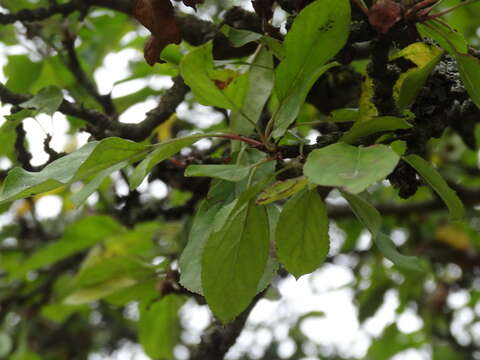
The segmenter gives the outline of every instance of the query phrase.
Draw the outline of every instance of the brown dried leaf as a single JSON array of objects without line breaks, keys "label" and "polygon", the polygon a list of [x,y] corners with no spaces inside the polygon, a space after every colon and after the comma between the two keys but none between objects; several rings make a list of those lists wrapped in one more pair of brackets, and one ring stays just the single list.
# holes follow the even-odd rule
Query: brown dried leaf
[{"label": "brown dried leaf", "polygon": [[259,17],[266,19],[267,21],[271,19],[273,16],[273,12],[272,8],[275,0],[252,0],[252,4],[256,13],[257,13]]},{"label": "brown dried leaf", "polygon": [[388,32],[397,22],[401,20],[402,16],[402,10],[400,4],[392,0],[381,0],[377,2],[369,9],[368,14],[369,23],[379,32],[384,34]]},{"label": "brown dried leaf", "polygon": [[160,61],[159,57],[162,50],[169,44],[174,43],[178,44],[181,40],[181,35],[180,30],[175,20],[173,7],[170,0],[136,0],[133,13],[134,17],[152,33],[152,37],[145,43],[144,55],[147,62],[151,66]]}]

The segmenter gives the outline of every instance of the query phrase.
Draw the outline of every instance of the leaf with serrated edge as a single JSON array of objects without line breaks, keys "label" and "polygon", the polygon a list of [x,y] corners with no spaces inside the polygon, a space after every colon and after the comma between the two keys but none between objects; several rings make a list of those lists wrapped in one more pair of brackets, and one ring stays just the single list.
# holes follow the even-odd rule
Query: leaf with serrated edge
[{"label": "leaf with serrated edge", "polygon": [[347,200],[354,214],[370,232],[375,243],[384,256],[398,266],[406,269],[418,271],[425,271],[418,258],[411,256],[406,256],[399,253],[391,239],[380,231],[382,222],[380,212],[360,197],[347,192],[341,191],[342,196]]},{"label": "leaf with serrated edge", "polygon": [[361,192],[371,185],[383,179],[391,173],[397,164],[400,157],[392,150],[388,146],[382,145],[377,145],[366,147],[356,147],[342,143],[337,143],[326,147],[315,150],[309,154],[304,169],[304,173],[311,182],[319,185],[340,187],[352,193],[357,193]]},{"label": "leaf with serrated edge", "polygon": [[460,221],[464,219],[465,213],[464,207],[462,202],[454,190],[451,189],[442,177],[429,163],[422,158],[416,155],[409,155],[402,158],[411,166],[412,166],[429,185],[442,199],[449,209],[452,220],[456,221]]},{"label": "leaf with serrated edge", "polygon": [[305,189],[287,201],[282,210],[276,232],[276,237],[277,255],[280,261],[290,273],[292,273],[296,278],[314,271],[323,263],[328,253],[330,245],[328,232],[329,226],[328,218],[325,206],[315,187],[311,190]]},{"label": "leaf with serrated edge", "polygon": [[269,249],[269,229],[267,213],[264,207],[256,205],[251,201],[230,217],[228,221],[221,231],[213,234],[208,239],[203,252],[202,261],[202,283],[204,294],[208,304],[216,316],[225,323],[231,320],[245,309],[256,294],[259,283],[267,264]]},{"label": "leaf with serrated edge", "polygon": [[306,98],[308,92],[320,75],[336,64],[324,64],[334,57],[343,47],[347,40],[350,27],[350,0],[324,0],[316,1],[304,8],[296,18],[284,41],[285,57],[276,70],[275,90],[280,103],[278,108],[273,116],[274,122],[274,131],[272,135],[276,138],[281,137],[296,118]]},{"label": "leaf with serrated edge", "polygon": [[78,150],[53,162],[48,165],[40,172],[30,172],[18,167],[9,172],[3,183],[2,191],[0,193],[0,204],[59,188],[77,181],[85,179],[117,164],[122,163],[126,165],[140,159],[147,154],[150,147],[119,138],[111,137],[98,142],[90,142]]}]

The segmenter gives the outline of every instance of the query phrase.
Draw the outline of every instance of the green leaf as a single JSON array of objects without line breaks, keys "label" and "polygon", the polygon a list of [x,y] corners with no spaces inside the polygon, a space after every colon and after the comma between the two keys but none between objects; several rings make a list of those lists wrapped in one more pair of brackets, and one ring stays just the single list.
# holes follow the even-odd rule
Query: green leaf
[{"label": "green leaf", "polygon": [[100,262],[94,264],[86,267],[83,267],[73,280],[72,286],[79,289],[101,284],[113,279],[128,277],[135,280],[140,280],[155,276],[155,269],[135,256],[116,256],[109,258],[102,258]]},{"label": "green leaf", "polygon": [[465,87],[473,102],[480,108],[480,60],[473,56],[467,54],[463,54],[457,53],[455,57],[457,61],[460,75]]},{"label": "green leaf", "polygon": [[412,167],[413,167],[435,192],[440,196],[447,206],[449,210],[451,219],[455,221],[462,221],[465,216],[465,211],[462,202],[455,192],[455,191],[451,189],[442,177],[429,163],[422,158],[416,155],[409,155],[402,158]]},{"label": "green leaf", "polygon": [[412,44],[398,52],[392,59],[403,57],[414,63],[417,67],[409,70],[401,75],[395,86],[395,94],[397,105],[400,111],[402,111],[410,107],[414,102],[419,93],[425,84],[430,74],[441,59],[443,53],[437,46],[430,46],[424,43],[418,42]]},{"label": "green leaf", "polygon": [[354,194],[361,192],[371,185],[378,181],[382,180],[392,172],[399,160],[399,156],[395,152],[385,145],[377,145],[366,147],[356,147],[342,143],[337,143],[326,147],[315,150],[309,154],[304,169],[304,173],[311,182],[319,185],[340,187]]},{"label": "green leaf", "polygon": [[201,139],[212,136],[212,134],[196,134],[190,136],[172,139],[155,145],[154,151],[153,151],[136,167],[129,180],[131,190],[136,189],[141,183],[148,173],[152,170],[154,166],[172,156],[185,147],[189,146]]},{"label": "green leaf", "polygon": [[248,90],[240,108],[232,111],[230,118],[231,129],[234,133],[248,135],[252,132],[254,126],[259,120],[266,103],[270,97],[274,84],[274,67],[272,54],[266,47],[262,47],[255,57],[248,73],[249,83]]},{"label": "green leaf", "polygon": [[[92,302],[107,297],[119,294],[113,301],[121,301],[126,295],[120,294],[128,289],[142,291],[142,295],[151,293],[155,286],[149,283],[156,278],[156,268],[141,258],[149,253],[153,246],[153,236],[163,227],[157,223],[145,223],[137,226],[132,230],[108,238],[100,245],[92,248],[82,264],[80,270],[69,285],[69,294],[64,303],[78,305]],[[130,297],[136,300],[135,296],[141,296],[134,292]],[[143,289],[146,283],[147,288]]]},{"label": "green leaf", "polygon": [[265,207],[267,212],[268,220],[269,224],[270,242],[270,252],[264,272],[261,278],[257,287],[257,293],[259,293],[267,288],[271,284],[272,280],[275,276],[280,266],[276,256],[272,252],[275,242],[275,238],[276,230],[278,225],[280,214],[280,208],[274,205],[275,204],[271,204]]},{"label": "green leaf", "polygon": [[120,97],[114,99],[113,101],[116,108],[119,113],[122,113],[129,108],[134,105],[141,102],[145,101],[148,97],[158,95],[158,91],[151,88],[151,87],[147,86],[137,91],[127,95]]},{"label": "green leaf", "polygon": [[178,312],[184,301],[181,297],[172,294],[164,297],[160,300],[141,310],[139,325],[139,341],[148,356],[154,359],[175,359],[173,352],[174,347],[177,343],[180,332]]},{"label": "green leaf", "polygon": [[16,133],[15,130],[17,126],[21,124],[24,119],[32,116],[34,111],[30,110],[24,109],[20,111],[11,115],[5,116],[5,122],[1,125],[0,130],[0,144],[2,144],[0,147],[0,156],[5,156],[9,157],[13,154],[13,149],[16,137]]},{"label": "green leaf", "polygon": [[83,187],[77,192],[70,197],[70,199],[75,206],[79,206],[86,201],[89,196],[98,189],[105,179],[113,173],[119,170],[128,166],[130,162],[126,161],[123,161],[99,172],[88,184]]},{"label": "green leaf", "polygon": [[42,70],[43,64],[42,62],[32,62],[27,55],[12,55],[8,57],[8,62],[4,69],[5,76],[8,80],[6,83],[6,87],[13,92],[26,93],[30,92],[32,88],[39,76]]},{"label": "green leaf", "polygon": [[7,333],[1,332],[0,333],[0,358],[4,358],[9,354],[13,347],[13,343],[11,338]]},{"label": "green leaf", "polygon": [[260,43],[268,48],[274,55],[277,59],[282,60],[284,59],[285,55],[285,51],[283,46],[283,42],[275,38],[268,36],[264,35],[260,40]]},{"label": "green leaf", "polygon": [[234,194],[233,195],[235,184],[231,182],[214,180],[210,190],[205,201],[201,203],[195,215],[189,234],[187,244],[183,251],[179,261],[180,271],[181,269],[180,283],[190,291],[203,295],[201,280],[202,253],[206,242],[212,232],[218,231],[222,228],[235,205]]},{"label": "green leaf", "polygon": [[260,205],[264,205],[280,200],[284,199],[293,195],[302,190],[308,183],[307,177],[302,176],[302,177],[293,178],[281,181],[277,181],[266,188],[259,194],[257,198],[256,203]]},{"label": "green leaf", "polygon": [[128,15],[118,12],[109,12],[107,13],[101,13],[93,17],[88,17],[88,26],[82,26],[77,34],[82,40],[79,47],[77,48],[78,56],[88,73],[93,73],[95,69],[102,65],[105,57],[108,53],[122,50],[121,39],[129,32],[135,30],[135,24],[129,20]]},{"label": "green leaf", "polygon": [[275,90],[280,104],[273,117],[275,129],[272,135],[276,138],[281,137],[297,117],[301,107],[305,100],[308,92],[318,78],[335,64],[323,65],[332,58],[344,47],[348,37],[350,26],[350,0],[323,0],[314,2],[302,10],[295,20],[284,41],[285,57],[276,70],[276,77]]},{"label": "green leaf", "polygon": [[279,221],[276,232],[277,255],[280,261],[290,273],[292,273],[296,278],[314,271],[324,262],[328,254],[330,244],[328,232],[329,226],[328,218],[325,206],[316,189],[304,190],[286,202],[280,215]]},{"label": "green leaf", "polygon": [[380,117],[376,117],[368,120],[355,122],[352,128],[346,133],[343,136],[340,140],[346,143],[351,144],[362,138],[376,133],[388,131],[392,131],[400,129],[407,129],[413,127],[406,119],[398,117],[390,116],[382,116]]},{"label": "green leaf", "polygon": [[247,30],[237,29],[232,27],[228,25],[223,25],[220,30],[229,40],[231,44],[235,47],[241,47],[251,42],[254,42],[262,38],[262,34],[257,33]]},{"label": "green leaf", "polygon": [[253,166],[231,165],[191,165],[186,168],[184,176],[189,177],[209,177],[221,179],[228,181],[236,182],[241,180],[247,177]]},{"label": "green leaf", "polygon": [[328,120],[332,122],[354,122],[358,119],[359,115],[359,109],[353,108],[347,108],[343,109],[337,109],[332,111],[329,115],[329,116]]},{"label": "green leaf", "polygon": [[107,302],[116,306],[124,306],[134,301],[149,302],[158,299],[159,293],[157,288],[158,284],[158,278],[143,280],[138,282],[132,286],[127,287],[120,289],[109,295],[104,297],[103,300]]},{"label": "green leaf", "polygon": [[269,249],[269,224],[265,207],[256,205],[251,201],[231,216],[221,231],[212,234],[207,241],[202,255],[202,272],[201,276],[204,294],[208,304],[216,316],[224,322],[228,322],[238,315],[248,306],[252,299],[256,295],[258,286],[267,264]]},{"label": "green leaf", "polygon": [[441,27],[433,22],[429,22],[430,27],[420,26],[420,29],[435,39],[445,49],[456,58],[460,74],[465,87],[473,102],[480,108],[480,60],[473,56],[468,54],[468,48],[466,40],[457,32],[451,31],[445,27]]},{"label": "green leaf", "polygon": [[68,226],[65,230],[62,238],[43,247],[38,250],[11,272],[10,277],[13,279],[21,278],[29,272],[42,268],[84,250],[114,234],[118,234],[124,231],[122,227],[110,217],[106,216],[90,216]]},{"label": "green leaf", "polygon": [[19,349],[7,359],[10,360],[42,360],[43,358],[37,354],[33,352],[29,351],[25,349]]},{"label": "green leaf", "polygon": [[399,253],[391,239],[386,235],[380,232],[382,222],[380,212],[360,197],[347,192],[341,191],[342,196],[347,200],[353,212],[363,225],[370,231],[373,240],[378,248],[384,256],[398,266],[406,269],[418,271],[425,271],[418,258],[411,256],[406,256]]},{"label": "green leaf", "polygon": [[218,212],[220,211],[221,205],[215,205],[212,207],[208,208],[208,204],[204,202],[197,211],[194,221],[190,230],[188,242],[180,258],[180,265],[181,272],[180,283],[190,291],[200,294],[203,294],[201,282],[201,262],[203,249],[208,238],[213,230],[212,225]]},{"label": "green leaf", "polygon": [[464,36],[460,32],[452,30],[446,27],[437,25],[437,23],[433,21],[429,21],[425,23],[429,26],[418,23],[416,25],[418,30],[423,37],[430,38],[434,40],[444,49],[451,54],[455,54],[457,52],[463,53],[467,53],[468,49],[468,44]]},{"label": "green leaf", "polygon": [[[212,53],[212,42],[209,42],[190,51],[183,59],[180,66],[182,76],[185,82],[192,90],[198,102],[204,105],[208,105],[228,109],[240,109],[245,95],[248,88],[248,76],[241,76],[230,70],[218,70],[214,68]],[[223,90],[219,87],[225,86]]]},{"label": "green leaf", "polygon": [[20,104],[21,107],[26,108],[31,108],[36,109],[38,113],[43,113],[47,114],[51,116],[56,112],[63,101],[63,94],[61,90],[55,86],[50,86],[40,90],[37,94],[27,101]]},{"label": "green leaf", "polygon": [[78,150],[53,162],[45,167],[41,172],[30,172],[18,167],[9,172],[3,184],[2,190],[0,193],[0,204],[27,197],[44,192],[50,191],[97,174],[102,171],[115,165],[121,163],[127,164],[138,160],[145,156],[150,147],[130,141],[112,137],[113,138],[107,138],[99,142],[90,142]]},{"label": "green leaf", "polygon": [[137,280],[126,276],[122,276],[117,278],[113,278],[101,283],[87,287],[85,287],[75,291],[64,299],[64,304],[71,305],[78,305],[87,304],[98,300],[113,294],[123,289],[131,287],[137,283]]}]

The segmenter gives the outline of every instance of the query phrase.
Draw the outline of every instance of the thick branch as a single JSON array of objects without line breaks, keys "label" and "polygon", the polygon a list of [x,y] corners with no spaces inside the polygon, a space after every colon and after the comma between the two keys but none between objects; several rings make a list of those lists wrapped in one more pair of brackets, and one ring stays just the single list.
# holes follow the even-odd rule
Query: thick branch
[{"label": "thick branch", "polygon": [[[172,88],[167,91],[162,97],[159,105],[148,113],[146,118],[141,122],[137,124],[126,124],[113,121],[110,117],[99,111],[85,108],[75,103],[65,100],[62,103],[59,108],[60,112],[66,115],[74,116],[87,122],[89,132],[98,138],[102,138],[108,136],[117,136],[136,141],[141,141],[148,137],[154,129],[165,121],[176,111],[176,107],[183,101],[185,96],[188,91],[188,87],[183,81],[182,77],[176,77]],[[0,102],[14,105],[18,105],[30,99],[31,95],[20,94],[12,92],[0,82]]]},{"label": "thick branch", "polygon": [[62,42],[66,51],[67,57],[65,60],[67,66],[77,80],[85,89],[103,108],[105,112],[109,115],[115,116],[117,113],[110,94],[104,95],[99,93],[96,83],[92,81],[83,69],[78,58],[75,46],[75,36],[67,31]]},{"label": "thick branch", "polygon": [[258,294],[246,310],[234,320],[230,323],[226,325],[219,323],[214,324],[211,328],[206,330],[202,338],[201,342],[193,352],[189,360],[203,360],[207,359],[212,360],[223,360],[225,355],[230,348],[236,341],[243,329],[250,313],[253,309],[258,301],[263,297],[264,291],[263,293]]},{"label": "thick branch", "polygon": [[40,21],[48,18],[56,14],[60,14],[66,16],[78,10],[85,10],[85,2],[74,0],[70,2],[65,4],[56,4],[49,7],[45,7],[34,9],[23,9],[17,12],[11,13],[0,13],[0,24],[3,25],[11,24],[17,21],[23,21],[27,22]]},{"label": "thick branch", "polygon": [[141,141],[148,137],[154,129],[165,121],[175,112],[177,107],[183,100],[189,89],[180,76],[173,79],[174,85],[163,95],[159,104],[156,108],[148,112],[146,117],[140,124],[117,124],[113,130],[113,134],[112,135],[136,141]]}]

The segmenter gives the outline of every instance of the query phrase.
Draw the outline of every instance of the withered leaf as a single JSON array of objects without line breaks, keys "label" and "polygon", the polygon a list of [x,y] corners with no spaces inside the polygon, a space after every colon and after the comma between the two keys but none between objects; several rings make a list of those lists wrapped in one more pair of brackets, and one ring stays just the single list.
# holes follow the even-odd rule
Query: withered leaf
[{"label": "withered leaf", "polygon": [[368,12],[368,18],[369,22],[378,32],[383,33],[387,33],[397,22],[401,20],[402,16],[402,9],[400,4],[392,0],[380,0],[371,7]]},{"label": "withered leaf", "polygon": [[196,5],[199,4],[203,4],[204,2],[204,0],[182,0],[183,3],[187,6],[194,8],[196,11]]},{"label": "withered leaf", "polygon": [[271,19],[273,16],[273,12],[272,7],[274,3],[275,0],[252,0],[252,4],[256,13],[257,13],[259,17],[266,19],[267,21]]},{"label": "withered leaf", "polygon": [[174,43],[178,44],[181,40],[181,32],[175,20],[173,7],[170,0],[136,0],[133,13],[134,17],[152,33],[152,37],[145,43],[144,55],[147,62],[151,66],[160,61],[159,57],[162,50],[169,44]]}]

